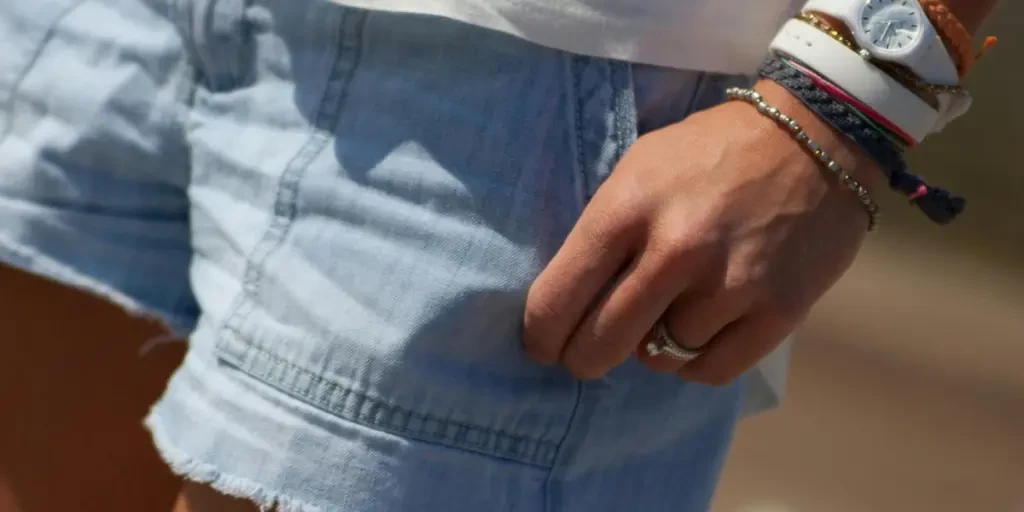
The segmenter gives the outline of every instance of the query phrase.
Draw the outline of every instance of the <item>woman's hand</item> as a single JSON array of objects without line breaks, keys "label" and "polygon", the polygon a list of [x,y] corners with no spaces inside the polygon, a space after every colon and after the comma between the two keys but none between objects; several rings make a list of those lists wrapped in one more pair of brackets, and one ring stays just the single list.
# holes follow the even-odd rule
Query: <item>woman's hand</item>
[{"label": "woman's hand", "polygon": [[[685,378],[710,384],[726,384],[758,362],[796,328],[814,304],[849,267],[863,239],[869,219],[854,195],[836,184],[788,133],[747,103],[731,102],[692,116],[685,121],[641,137],[594,196],[562,248],[531,287],[525,311],[525,343],[528,354],[542,364],[562,363],[578,379],[596,379],[635,353],[653,370],[675,372]],[[759,84],[764,99],[801,123],[810,136],[868,188],[881,177],[880,171],[862,154],[772,82]],[[662,318],[674,339],[687,348],[704,348],[704,354],[688,364],[639,352],[657,319]]]}]

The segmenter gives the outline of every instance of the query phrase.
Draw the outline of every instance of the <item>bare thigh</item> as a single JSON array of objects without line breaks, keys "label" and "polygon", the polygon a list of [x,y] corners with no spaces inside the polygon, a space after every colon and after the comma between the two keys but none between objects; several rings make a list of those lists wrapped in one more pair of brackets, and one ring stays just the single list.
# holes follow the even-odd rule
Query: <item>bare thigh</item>
[{"label": "bare thigh", "polygon": [[159,459],[140,420],[156,399],[182,356],[183,344],[162,345],[143,357],[138,354],[141,343],[162,333],[156,323],[132,317],[103,300],[0,265],[0,428],[0,512],[133,511],[170,511],[182,483]]},{"label": "bare thigh", "polygon": [[187,482],[180,494],[172,512],[253,512],[259,509],[249,501],[225,496],[206,486],[192,482]]}]

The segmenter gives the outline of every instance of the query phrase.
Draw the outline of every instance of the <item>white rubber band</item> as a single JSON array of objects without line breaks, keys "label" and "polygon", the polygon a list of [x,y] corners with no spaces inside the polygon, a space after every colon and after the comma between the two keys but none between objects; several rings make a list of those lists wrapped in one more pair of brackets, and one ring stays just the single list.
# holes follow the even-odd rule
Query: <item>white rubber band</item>
[{"label": "white rubber band", "polygon": [[[905,58],[902,62],[926,82],[938,85],[955,85],[959,83],[959,76],[953,59],[947,51],[940,37],[917,0],[914,0],[907,8],[912,9],[920,15],[920,24],[923,32],[921,41],[912,52],[903,54]],[[865,38],[862,26],[860,31],[852,25],[857,25],[856,20],[861,17],[861,11],[865,4],[865,0],[808,0],[802,10],[816,12],[832,16],[846,23],[861,47],[869,47],[870,38]],[[883,55],[875,55],[879,59],[887,60]]]},{"label": "white rubber band", "polygon": [[917,142],[921,142],[937,125],[940,118],[940,113],[893,78],[838,41],[806,23],[796,20],[791,20],[785,24],[771,44],[771,48],[794,57],[857,99],[873,109],[909,135]]}]

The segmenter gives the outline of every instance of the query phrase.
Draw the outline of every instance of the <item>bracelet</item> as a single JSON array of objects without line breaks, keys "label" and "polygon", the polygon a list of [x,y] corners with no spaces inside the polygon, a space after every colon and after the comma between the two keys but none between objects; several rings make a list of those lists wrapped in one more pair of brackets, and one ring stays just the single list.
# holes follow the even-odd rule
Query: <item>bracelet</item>
[{"label": "bracelet", "polygon": [[[890,143],[899,150],[916,145],[911,137],[871,108],[849,95],[844,91],[798,61],[787,56],[780,54],[780,59],[788,66],[797,70],[812,81],[814,85],[821,89],[838,102],[847,105],[849,113],[856,115],[877,132],[886,136]],[[896,144],[890,138],[890,133]]]},{"label": "bracelet", "polygon": [[941,113],[895,79],[834,39],[811,26],[798,20],[790,20],[780,29],[769,49],[793,56],[846,91],[852,96],[880,113],[918,142],[924,140],[934,129],[941,117]]},{"label": "bracelet", "polygon": [[796,18],[806,23],[825,33],[851,50],[870,60],[872,64],[882,69],[916,93],[924,100],[934,107],[939,108],[939,102],[938,95],[943,94],[952,94],[956,95],[967,94],[966,90],[960,85],[939,85],[928,83],[922,80],[909,70],[901,66],[873,58],[853,41],[846,37],[825,20],[810,12],[802,12]]},{"label": "bracelet", "polygon": [[907,170],[906,162],[898,148],[887,140],[880,132],[867,125],[853,113],[854,109],[837,101],[825,91],[815,85],[813,81],[778,57],[769,57],[762,64],[758,71],[761,77],[769,79],[781,85],[837,131],[845,135],[867,153],[879,166],[887,178]]},{"label": "bracelet", "polygon": [[919,0],[920,4],[955,63],[958,73],[961,78],[966,75],[975,62],[976,58],[973,52],[971,35],[945,4],[942,0]]},{"label": "bracelet", "polygon": [[925,82],[910,70],[900,65],[873,58],[871,54],[862,49],[853,41],[846,37],[826,21],[811,12],[802,12],[796,19],[812,26],[845,46],[890,76],[932,107],[938,110],[941,114],[932,133],[940,131],[950,122],[963,115],[969,110],[973,100],[969,92],[960,85],[938,85]]},{"label": "bracelet", "polygon": [[811,139],[797,122],[774,107],[765,102],[760,94],[752,89],[730,88],[726,90],[727,99],[744,101],[756,107],[757,111],[775,122],[788,131],[791,136],[808,150],[819,162],[824,169],[837,176],[841,183],[854,193],[868,214],[869,220],[868,231],[875,231],[880,219],[880,208],[871,197],[867,189],[858,182],[850,175],[815,142]]},{"label": "bracelet", "polygon": [[877,163],[885,174],[891,188],[906,197],[933,221],[939,224],[947,224],[964,211],[966,199],[953,195],[941,188],[929,186],[920,178],[909,172],[901,152],[879,132],[871,127],[855,114],[852,108],[835,100],[805,76],[776,57],[768,57],[758,70],[761,77],[772,80],[783,87],[837,131],[851,139]]}]

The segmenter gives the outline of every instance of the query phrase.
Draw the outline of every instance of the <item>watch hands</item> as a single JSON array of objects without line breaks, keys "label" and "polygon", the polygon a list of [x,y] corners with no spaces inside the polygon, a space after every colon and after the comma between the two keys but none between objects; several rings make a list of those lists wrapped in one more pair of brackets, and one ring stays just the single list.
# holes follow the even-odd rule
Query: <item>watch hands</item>
[{"label": "watch hands", "polygon": [[887,47],[891,38],[890,30],[894,21],[890,20],[886,24],[885,28],[879,39],[880,39],[880,44],[882,44]]}]

